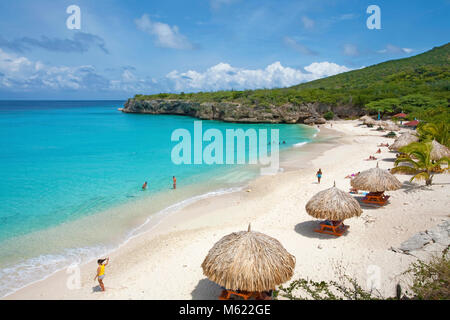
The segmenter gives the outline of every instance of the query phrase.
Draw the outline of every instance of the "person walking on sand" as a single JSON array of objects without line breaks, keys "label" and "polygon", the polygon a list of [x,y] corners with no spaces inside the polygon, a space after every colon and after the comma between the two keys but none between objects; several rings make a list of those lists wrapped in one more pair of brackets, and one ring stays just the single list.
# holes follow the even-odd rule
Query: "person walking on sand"
[{"label": "person walking on sand", "polygon": [[[105,258],[107,259],[101,259],[97,260],[98,265],[99,265],[97,269],[97,273],[94,279],[94,282],[98,277],[98,281],[102,291],[105,291],[105,286],[104,288],[103,280],[105,276],[105,266],[108,265],[109,261],[109,257]],[[106,264],[105,262],[106,260]]]},{"label": "person walking on sand", "polygon": [[319,185],[320,183],[320,181],[322,176],[322,172],[320,168],[319,169],[316,174],[318,181]]},{"label": "person walking on sand", "polygon": [[173,189],[176,189],[176,178],[177,177],[173,176]]},{"label": "person walking on sand", "polygon": [[146,190],[147,188],[147,182],[146,180],[142,187],[142,190]]}]

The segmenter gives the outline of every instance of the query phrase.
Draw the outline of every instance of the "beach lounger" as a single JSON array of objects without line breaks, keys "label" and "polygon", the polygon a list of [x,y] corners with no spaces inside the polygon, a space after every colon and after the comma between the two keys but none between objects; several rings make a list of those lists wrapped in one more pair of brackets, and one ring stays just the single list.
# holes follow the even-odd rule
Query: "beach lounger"
[{"label": "beach lounger", "polygon": [[323,222],[319,223],[320,228],[314,230],[315,232],[333,235],[337,236],[341,236],[348,230],[349,226],[343,224],[343,222],[342,221],[335,225],[334,224],[330,225]]},{"label": "beach lounger", "polygon": [[384,193],[382,192],[371,192],[367,194],[366,195],[361,201],[364,203],[369,204],[374,204],[382,206],[386,204],[390,196],[382,194]]},{"label": "beach lounger", "polygon": [[242,297],[245,300],[247,300],[254,296],[254,293],[250,292],[239,292],[231,290],[224,289],[219,297],[219,300],[229,300],[231,297],[233,295]]}]

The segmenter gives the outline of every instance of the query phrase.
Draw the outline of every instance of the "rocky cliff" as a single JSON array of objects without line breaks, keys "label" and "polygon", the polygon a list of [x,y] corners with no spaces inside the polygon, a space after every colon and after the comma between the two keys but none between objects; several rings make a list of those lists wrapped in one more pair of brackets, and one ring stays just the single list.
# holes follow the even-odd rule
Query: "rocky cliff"
[{"label": "rocky cliff", "polygon": [[359,115],[361,110],[351,106],[332,107],[317,103],[306,103],[300,106],[291,104],[287,104],[280,106],[274,106],[242,105],[237,103],[225,102],[206,102],[202,103],[185,100],[169,100],[165,99],[145,100],[129,99],[124,105],[122,112],[129,113],[163,114],[184,115],[206,120],[216,120],[228,122],[253,123],[304,123],[309,124],[313,123],[320,124],[325,123],[325,119],[320,114],[332,110],[336,116],[346,116]]}]

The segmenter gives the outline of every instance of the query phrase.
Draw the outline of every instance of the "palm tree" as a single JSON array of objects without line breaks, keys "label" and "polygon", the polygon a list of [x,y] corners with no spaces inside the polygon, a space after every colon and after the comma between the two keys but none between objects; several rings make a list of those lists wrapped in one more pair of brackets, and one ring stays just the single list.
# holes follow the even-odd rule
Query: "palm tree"
[{"label": "palm tree", "polygon": [[[401,172],[400,173],[412,174],[414,176],[409,180],[412,181],[415,179],[420,180],[425,180],[426,185],[428,186],[432,184],[432,180],[435,172],[439,170],[441,164],[446,163],[447,165],[447,171],[449,170],[450,160],[448,157],[444,157],[438,160],[434,161],[431,158],[432,142],[414,142],[398,150],[406,155],[398,158],[395,162],[395,167],[391,169],[391,173]],[[398,165],[401,163],[405,163],[410,165]]]},{"label": "palm tree", "polygon": [[450,147],[450,127],[448,123],[444,122],[438,123],[427,123],[419,126],[417,129],[418,132],[422,141],[430,141],[435,140],[441,144]]}]

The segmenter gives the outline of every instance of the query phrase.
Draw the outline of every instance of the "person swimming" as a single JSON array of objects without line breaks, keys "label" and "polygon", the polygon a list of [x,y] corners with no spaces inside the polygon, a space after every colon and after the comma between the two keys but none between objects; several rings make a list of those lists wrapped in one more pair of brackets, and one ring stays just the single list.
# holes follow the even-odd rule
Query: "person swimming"
[{"label": "person swimming", "polygon": [[142,187],[142,190],[146,190],[147,188],[147,181],[145,181]]},{"label": "person swimming", "polygon": [[[105,276],[105,266],[108,265],[109,261],[109,257],[105,258],[107,259],[98,259],[97,262],[99,266],[97,269],[97,273],[94,279],[94,282],[98,277],[98,281],[102,291],[105,291],[103,280]],[[107,261],[106,262],[106,263],[103,262]]]}]

